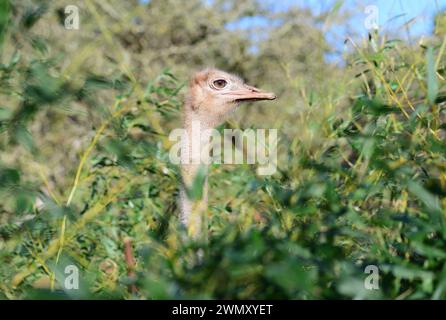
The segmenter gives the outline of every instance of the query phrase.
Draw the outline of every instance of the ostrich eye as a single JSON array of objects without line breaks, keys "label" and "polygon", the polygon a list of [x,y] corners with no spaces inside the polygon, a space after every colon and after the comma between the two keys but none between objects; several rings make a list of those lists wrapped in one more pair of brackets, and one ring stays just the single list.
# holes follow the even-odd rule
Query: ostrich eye
[{"label": "ostrich eye", "polygon": [[214,81],[213,80],[213,84],[215,88],[219,89],[223,89],[227,85],[227,81],[223,79],[219,79]]}]

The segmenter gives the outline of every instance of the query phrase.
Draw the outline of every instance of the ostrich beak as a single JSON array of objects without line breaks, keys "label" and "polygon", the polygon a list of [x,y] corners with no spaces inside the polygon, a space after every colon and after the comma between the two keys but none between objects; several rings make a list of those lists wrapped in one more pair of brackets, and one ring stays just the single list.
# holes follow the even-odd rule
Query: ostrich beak
[{"label": "ostrich beak", "polygon": [[243,88],[237,90],[233,90],[224,94],[228,96],[237,102],[248,101],[272,100],[276,99],[276,95],[274,93],[270,92],[265,92],[255,87],[247,85],[244,85]]}]

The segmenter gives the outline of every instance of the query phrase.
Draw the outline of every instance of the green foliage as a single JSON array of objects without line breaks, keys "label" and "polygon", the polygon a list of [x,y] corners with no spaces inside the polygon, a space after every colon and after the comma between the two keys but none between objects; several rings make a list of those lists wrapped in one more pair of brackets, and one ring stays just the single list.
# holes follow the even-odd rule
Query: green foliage
[{"label": "green foliage", "polygon": [[[297,299],[442,299],[446,298],[446,138],[444,44],[435,37],[427,50],[373,34],[366,45],[354,49],[343,68],[332,68],[322,60],[329,49],[310,14],[294,9],[270,17],[259,2],[217,1],[205,6],[201,1],[188,1],[186,10],[172,1],[152,1],[146,6],[130,2],[114,2],[115,7],[104,6],[100,1],[88,1],[81,7],[83,32],[62,29],[59,4],[43,6],[34,1],[0,2],[0,36],[4,38],[0,68],[0,297],[10,299],[178,298]],[[212,62],[272,87],[282,98],[268,110],[247,108],[225,125],[237,127],[242,118],[244,126],[270,127],[279,129],[278,172],[270,177],[256,176],[254,167],[215,165],[209,169],[210,202],[207,240],[192,241],[178,219],[177,197],[180,180],[178,167],[169,162],[169,130],[178,126],[186,70]],[[258,43],[257,52],[250,52],[251,38],[225,27],[230,23],[256,14],[283,24],[270,24],[270,35]],[[65,269],[69,264],[79,267],[80,291],[64,289]],[[369,264],[379,267],[380,290],[365,290],[365,268]],[[124,255],[126,239],[131,238],[137,266],[130,266]],[[189,191],[191,198],[201,198],[204,175],[199,176]],[[305,26],[296,22],[295,15],[309,16]],[[338,14],[339,1],[327,16]],[[135,294],[127,289],[133,283],[139,290]]]}]

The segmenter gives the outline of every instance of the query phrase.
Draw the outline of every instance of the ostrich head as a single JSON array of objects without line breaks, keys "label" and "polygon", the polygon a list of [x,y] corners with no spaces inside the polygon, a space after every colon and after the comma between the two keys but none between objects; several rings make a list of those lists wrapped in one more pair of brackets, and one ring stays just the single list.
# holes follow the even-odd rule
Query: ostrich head
[{"label": "ostrich head", "polygon": [[189,93],[186,105],[186,113],[193,113],[199,120],[207,123],[212,127],[218,125],[223,121],[225,116],[234,110],[242,102],[249,101],[272,100],[277,97],[272,93],[263,91],[255,87],[246,84],[238,77],[216,69],[206,69],[195,74],[190,82]]}]

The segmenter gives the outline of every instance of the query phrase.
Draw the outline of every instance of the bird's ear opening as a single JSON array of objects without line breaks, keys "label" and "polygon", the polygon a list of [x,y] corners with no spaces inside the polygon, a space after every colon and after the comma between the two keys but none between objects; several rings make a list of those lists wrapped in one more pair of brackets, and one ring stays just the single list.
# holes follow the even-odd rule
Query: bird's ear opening
[{"label": "bird's ear opening", "polygon": [[191,106],[192,110],[196,110],[199,108],[199,104],[196,102],[200,100],[201,93],[200,90],[201,85],[206,82],[209,76],[209,72],[208,68],[198,72],[194,74],[190,80],[189,85],[189,105]]},{"label": "bird's ear opening", "polygon": [[198,85],[206,81],[209,73],[207,69],[203,70],[194,74],[190,82],[190,84],[191,86]]}]

